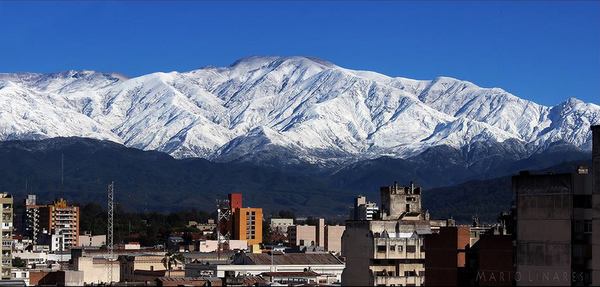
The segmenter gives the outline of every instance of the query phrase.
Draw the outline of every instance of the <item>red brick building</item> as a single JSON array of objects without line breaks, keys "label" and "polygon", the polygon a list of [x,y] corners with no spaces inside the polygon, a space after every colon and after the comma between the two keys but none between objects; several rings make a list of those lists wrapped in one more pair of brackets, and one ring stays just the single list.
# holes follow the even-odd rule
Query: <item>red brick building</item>
[{"label": "red brick building", "polygon": [[425,285],[430,286],[465,286],[468,282],[465,269],[466,255],[466,249],[468,248],[470,240],[470,230],[468,226],[453,226],[449,227],[441,227],[439,233],[425,236],[424,246],[426,254],[425,261]]}]

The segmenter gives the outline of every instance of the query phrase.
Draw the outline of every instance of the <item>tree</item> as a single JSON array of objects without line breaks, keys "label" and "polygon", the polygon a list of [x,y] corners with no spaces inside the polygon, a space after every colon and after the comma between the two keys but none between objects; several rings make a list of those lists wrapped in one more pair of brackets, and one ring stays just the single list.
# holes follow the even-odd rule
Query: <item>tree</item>
[{"label": "tree", "polygon": [[171,271],[173,267],[177,267],[180,263],[183,264],[184,260],[184,258],[182,254],[177,252],[175,253],[167,252],[169,253],[166,253],[164,258],[161,260],[168,272],[168,277],[171,277]]},{"label": "tree", "polygon": [[19,268],[26,267],[26,262],[19,257],[16,257],[12,259],[12,266],[15,267]]},{"label": "tree", "polygon": [[289,210],[280,210],[278,213],[279,218],[290,218],[295,219],[296,217],[293,211]]}]

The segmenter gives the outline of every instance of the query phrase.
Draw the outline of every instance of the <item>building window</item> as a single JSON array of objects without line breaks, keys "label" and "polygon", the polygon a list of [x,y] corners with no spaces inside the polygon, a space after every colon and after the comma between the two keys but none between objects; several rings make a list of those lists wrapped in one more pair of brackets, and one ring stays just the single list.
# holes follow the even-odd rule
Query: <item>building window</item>
[{"label": "building window", "polygon": [[576,233],[582,233],[584,230],[584,225],[583,221],[577,220],[574,223],[574,228]]},{"label": "building window", "polygon": [[416,246],[414,245],[407,245],[406,248],[406,252],[411,253],[415,253],[416,251]]},{"label": "building window", "polygon": [[575,195],[573,195],[573,207],[576,208],[592,208],[591,203],[592,205],[592,197],[591,195],[577,194]]},{"label": "building window", "polygon": [[390,245],[390,251],[394,251],[395,253],[396,249],[396,246],[394,245]]},{"label": "building window", "polygon": [[590,220],[585,220],[584,223],[584,228],[583,232],[586,233],[592,233],[592,221]]},{"label": "building window", "polygon": [[386,246],[384,245],[378,245],[377,248],[377,252],[381,253],[385,253],[386,251]]}]

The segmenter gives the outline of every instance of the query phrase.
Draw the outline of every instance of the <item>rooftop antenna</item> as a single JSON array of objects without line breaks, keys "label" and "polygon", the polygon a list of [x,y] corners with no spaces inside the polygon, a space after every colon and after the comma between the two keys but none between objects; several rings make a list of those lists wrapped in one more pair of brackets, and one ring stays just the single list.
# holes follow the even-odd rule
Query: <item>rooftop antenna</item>
[{"label": "rooftop antenna", "polygon": [[229,247],[229,240],[231,236],[229,229],[231,225],[231,220],[232,214],[229,200],[217,200],[217,252],[217,256],[219,260],[221,257],[221,253],[223,250],[223,244],[227,244]]},{"label": "rooftop antenna", "polygon": [[108,197],[108,201],[107,234],[107,239],[108,261],[109,270],[108,275],[108,284],[112,284],[113,280],[113,247],[114,249],[113,242],[113,231],[114,231],[113,227],[114,213],[113,214],[114,208],[114,182],[110,182],[112,183],[108,185],[108,191],[107,189]]}]

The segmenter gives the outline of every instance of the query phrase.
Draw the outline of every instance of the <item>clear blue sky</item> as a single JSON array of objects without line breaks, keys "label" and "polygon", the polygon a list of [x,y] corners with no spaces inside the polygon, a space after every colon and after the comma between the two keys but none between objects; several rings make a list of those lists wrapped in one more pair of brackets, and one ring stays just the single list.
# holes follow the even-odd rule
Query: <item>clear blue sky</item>
[{"label": "clear blue sky", "polygon": [[429,79],[442,75],[468,80],[485,87],[501,87],[519,96],[545,104],[556,104],[571,96],[600,104],[600,2],[517,1],[483,2],[473,1],[463,2],[435,1],[415,2],[316,2],[220,2],[185,1],[179,2],[141,1],[121,2],[65,1],[53,3],[8,1],[0,3],[0,72],[34,71],[49,72],[73,69],[89,69],[135,76],[156,71],[184,71],[206,66],[224,66],[248,55],[304,55],[318,57],[349,68],[377,71],[388,75],[422,79]]}]

